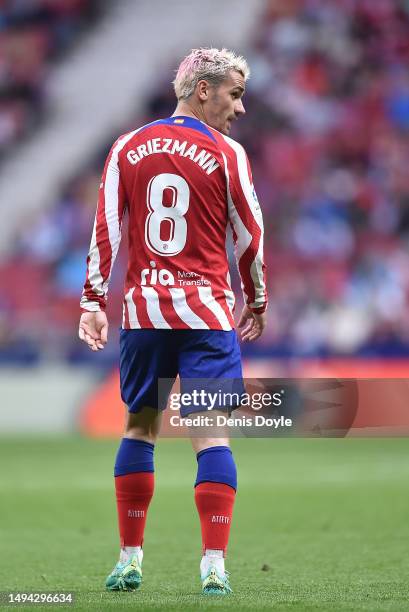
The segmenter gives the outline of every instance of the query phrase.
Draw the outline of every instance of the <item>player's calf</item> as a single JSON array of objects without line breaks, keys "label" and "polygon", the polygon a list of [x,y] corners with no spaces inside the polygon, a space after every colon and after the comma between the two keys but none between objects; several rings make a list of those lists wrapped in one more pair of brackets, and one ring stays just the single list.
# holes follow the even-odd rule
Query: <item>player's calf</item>
[{"label": "player's calf", "polygon": [[230,531],[232,516],[237,484],[237,477],[235,463],[230,449],[226,446],[217,446],[205,449],[197,454],[198,466],[198,473],[195,486],[195,500],[201,523],[203,555],[200,566],[200,571],[202,582],[202,589],[204,594],[228,594],[232,592],[224,565]]},{"label": "player's calf", "polygon": [[123,438],[117,454],[115,466],[115,485],[121,548],[120,557],[118,562],[106,580],[107,590],[124,591],[136,590],[140,586],[142,579],[142,563],[143,553],[142,548],[148,508],[153,495],[154,487],[154,466],[153,461],[154,445],[142,440]]}]

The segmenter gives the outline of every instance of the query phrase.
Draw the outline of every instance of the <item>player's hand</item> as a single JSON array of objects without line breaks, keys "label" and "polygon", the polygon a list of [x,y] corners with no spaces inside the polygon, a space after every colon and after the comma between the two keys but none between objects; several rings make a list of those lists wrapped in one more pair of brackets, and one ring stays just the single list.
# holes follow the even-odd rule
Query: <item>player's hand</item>
[{"label": "player's hand", "polygon": [[238,327],[243,328],[241,331],[241,340],[244,342],[249,341],[253,341],[260,337],[264,330],[266,325],[266,313],[259,314],[253,313],[246,304],[242,311]]},{"label": "player's hand", "polygon": [[92,351],[97,351],[103,349],[108,340],[108,321],[105,312],[101,311],[93,312],[82,313],[80,320],[78,334],[80,339],[85,342]]}]

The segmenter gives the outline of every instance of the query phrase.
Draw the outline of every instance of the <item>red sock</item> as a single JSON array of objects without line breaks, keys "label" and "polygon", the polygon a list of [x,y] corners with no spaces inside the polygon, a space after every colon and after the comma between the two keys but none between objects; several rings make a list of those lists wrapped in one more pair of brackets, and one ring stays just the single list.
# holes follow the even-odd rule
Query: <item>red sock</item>
[{"label": "red sock", "polygon": [[154,472],[137,472],[115,477],[115,483],[119,528],[121,547],[130,546],[142,546],[147,512],[154,490]]},{"label": "red sock", "polygon": [[230,486],[222,483],[206,482],[198,484],[195,488],[195,500],[200,519],[201,525],[203,552],[208,549],[217,550],[223,550],[226,555],[232,515],[236,491]]}]

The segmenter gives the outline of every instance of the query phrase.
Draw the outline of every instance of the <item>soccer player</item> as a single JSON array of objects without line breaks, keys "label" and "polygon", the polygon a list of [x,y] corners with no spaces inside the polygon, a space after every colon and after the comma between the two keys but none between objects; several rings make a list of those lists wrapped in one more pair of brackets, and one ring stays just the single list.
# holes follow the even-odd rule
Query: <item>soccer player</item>
[{"label": "soccer player", "polygon": [[[121,237],[121,225],[125,210],[129,216],[129,265],[124,288],[123,321],[120,337],[120,369],[121,395],[128,408],[128,419],[116,459],[114,473],[121,547],[119,561],[105,583],[108,590],[135,590],[141,584],[144,531],[148,508],[154,491],[154,447],[160,428],[161,406],[158,394],[158,379],[213,379],[242,379],[240,351],[233,318],[234,296],[231,289],[225,243],[227,225],[231,223],[245,303],[238,325],[242,341],[253,341],[263,333],[267,301],[263,255],[263,221],[244,147],[228,137],[232,121],[245,114],[242,99],[249,70],[246,60],[227,49],[194,49],[181,63],[173,83],[178,102],[173,116],[155,121],[119,137],[110,150],[103,172],[81,306],[79,336],[94,352],[103,349],[107,341],[108,325],[105,310],[109,280]],[[236,468],[227,435],[192,437],[192,445],[197,457],[198,467],[195,485],[195,500],[201,525],[203,552],[200,567],[203,594],[229,594],[231,590],[224,566],[237,484]],[[202,408],[181,407],[182,418]]]}]

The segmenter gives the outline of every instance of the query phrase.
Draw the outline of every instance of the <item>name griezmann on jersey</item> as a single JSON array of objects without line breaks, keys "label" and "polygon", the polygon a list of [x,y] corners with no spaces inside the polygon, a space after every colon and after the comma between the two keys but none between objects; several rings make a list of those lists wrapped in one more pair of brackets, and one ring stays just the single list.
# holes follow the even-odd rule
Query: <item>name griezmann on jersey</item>
[{"label": "name griezmann on jersey", "polygon": [[197,153],[198,148],[196,144],[189,144],[186,140],[181,142],[177,139],[164,138],[158,137],[146,141],[146,143],[140,145],[134,150],[129,150],[126,156],[128,160],[132,165],[136,165],[143,157],[158,153],[167,153],[171,155],[177,154],[182,157],[190,159],[197,164],[209,175],[219,167],[219,163],[206,149],[202,149]]}]

